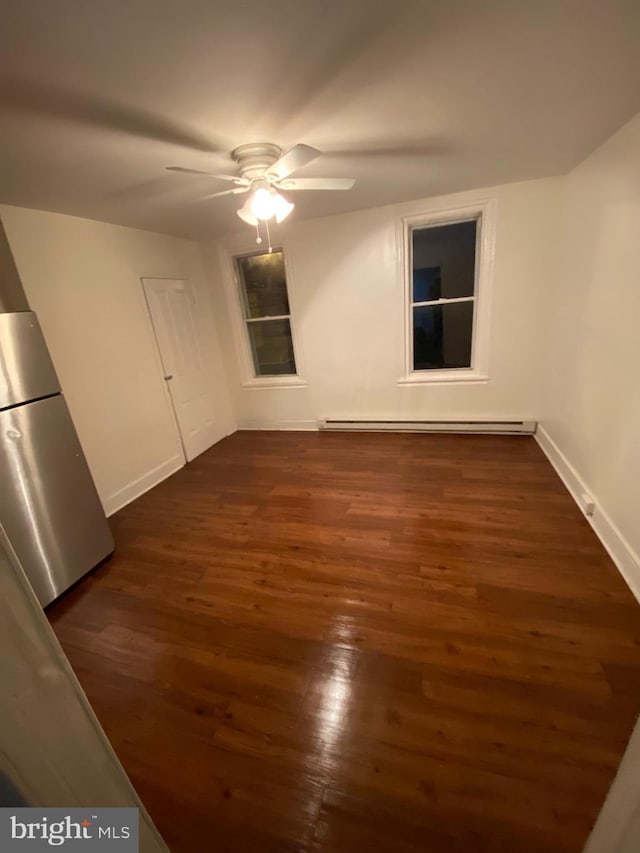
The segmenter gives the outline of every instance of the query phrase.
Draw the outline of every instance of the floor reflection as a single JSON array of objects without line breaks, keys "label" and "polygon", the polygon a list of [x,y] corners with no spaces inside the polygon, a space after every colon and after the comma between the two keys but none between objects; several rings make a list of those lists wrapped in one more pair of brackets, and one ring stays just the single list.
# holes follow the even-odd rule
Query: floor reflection
[{"label": "floor reflection", "polygon": [[323,679],[316,687],[319,697],[316,715],[316,742],[319,747],[322,764],[332,765],[339,749],[340,740],[348,726],[349,712],[352,704],[358,653],[358,649],[355,645],[356,630],[351,617],[341,616],[334,619],[327,639],[332,643],[327,648],[323,670],[325,674]]}]

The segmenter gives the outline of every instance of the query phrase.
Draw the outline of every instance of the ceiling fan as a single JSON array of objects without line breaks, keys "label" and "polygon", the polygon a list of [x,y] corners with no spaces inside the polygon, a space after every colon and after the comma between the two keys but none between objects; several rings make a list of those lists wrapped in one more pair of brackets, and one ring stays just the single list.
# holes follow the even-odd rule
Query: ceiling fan
[{"label": "ceiling fan", "polygon": [[354,186],[355,180],[347,178],[295,178],[290,175],[319,156],[321,152],[306,144],[298,144],[283,154],[279,147],[270,143],[249,143],[234,149],[231,155],[238,165],[240,175],[215,174],[199,170],[174,166],[165,167],[170,171],[207,176],[236,184],[233,188],[214,193],[204,197],[208,199],[226,195],[250,193],[249,198],[237,212],[239,217],[248,224],[258,228],[261,221],[267,222],[274,218],[279,223],[291,213],[294,207],[279,191],[322,190],[347,190]]}]

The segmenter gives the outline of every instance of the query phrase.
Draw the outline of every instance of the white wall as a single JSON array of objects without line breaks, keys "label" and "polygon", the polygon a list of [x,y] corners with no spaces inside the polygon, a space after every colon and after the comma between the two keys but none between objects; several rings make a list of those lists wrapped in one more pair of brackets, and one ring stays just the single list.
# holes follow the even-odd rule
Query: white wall
[{"label": "white wall", "polygon": [[142,275],[191,279],[198,296],[204,338],[210,345],[211,374],[219,407],[220,438],[235,428],[211,314],[209,297],[203,274],[200,248],[197,243],[152,233],[52,213],[0,206],[0,211],[29,302],[38,315],[105,510],[110,513],[183,465],[180,443],[162,373],[140,281]]},{"label": "white wall", "polygon": [[[290,270],[290,294],[298,344],[296,356],[308,387],[273,390],[243,388],[230,322],[223,334],[224,350],[240,427],[315,427],[319,418],[337,416],[451,418],[536,418],[540,408],[540,343],[548,309],[546,293],[557,265],[558,229],[556,218],[561,181],[551,178],[302,222],[286,221],[274,243],[284,247]],[[489,198],[496,199],[497,221],[487,382],[436,384],[414,386],[397,384],[403,373],[404,305],[398,225],[403,216],[472,204]],[[243,238],[208,244],[206,250],[218,312],[227,310],[218,255],[221,246],[256,250],[255,233],[247,227]]]},{"label": "white wall", "polygon": [[562,234],[563,249],[557,284],[549,304],[551,350],[544,386],[546,390],[541,416],[543,437],[568,481],[575,479],[574,490],[588,490],[596,500],[596,513],[592,521],[640,598],[640,282],[640,114],[573,170],[565,180]]}]

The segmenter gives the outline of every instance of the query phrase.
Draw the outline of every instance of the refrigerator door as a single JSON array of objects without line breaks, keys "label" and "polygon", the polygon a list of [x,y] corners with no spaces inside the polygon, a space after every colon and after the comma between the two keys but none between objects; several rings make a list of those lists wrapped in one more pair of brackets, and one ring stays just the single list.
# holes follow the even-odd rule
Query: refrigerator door
[{"label": "refrigerator door", "polygon": [[[140,811],[140,853],[170,853],[167,848],[118,760],[29,585],[22,569],[0,526],[0,700],[2,715],[2,742],[0,746],[0,807],[137,807]],[[105,841],[108,849],[121,846]]]},{"label": "refrigerator door", "polygon": [[46,605],[114,550],[114,542],[64,398],[59,395],[0,412],[0,521],[42,605]]},{"label": "refrigerator door", "polygon": [[20,404],[60,392],[60,385],[36,316],[33,312],[27,312],[0,314],[0,409]]}]

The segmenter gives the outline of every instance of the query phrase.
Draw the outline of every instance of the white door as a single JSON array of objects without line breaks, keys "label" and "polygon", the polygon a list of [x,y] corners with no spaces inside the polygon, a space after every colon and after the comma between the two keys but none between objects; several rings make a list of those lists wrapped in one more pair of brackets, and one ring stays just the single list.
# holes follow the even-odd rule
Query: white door
[{"label": "white door", "polygon": [[207,369],[203,358],[201,337],[196,316],[197,308],[189,283],[184,280],[143,278],[142,282],[164,371],[164,378],[167,383],[187,462],[191,460],[208,448],[225,435],[216,422],[213,392],[213,377]]}]

